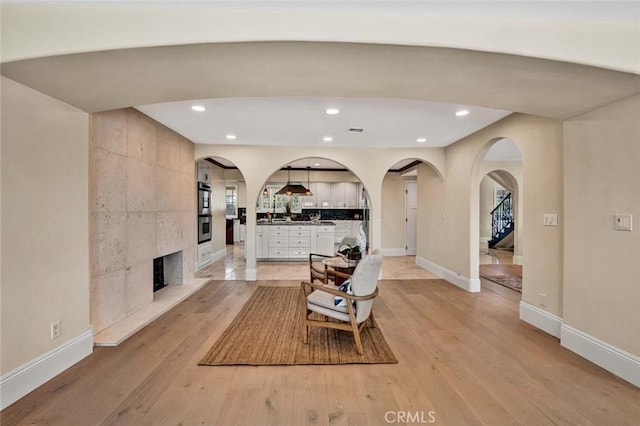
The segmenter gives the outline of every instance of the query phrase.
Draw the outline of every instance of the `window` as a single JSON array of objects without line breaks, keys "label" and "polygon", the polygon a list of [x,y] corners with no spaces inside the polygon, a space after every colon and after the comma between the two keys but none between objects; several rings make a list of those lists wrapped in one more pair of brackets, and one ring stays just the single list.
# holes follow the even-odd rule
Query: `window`
[{"label": "window", "polygon": [[237,218],[237,205],[238,201],[237,192],[237,186],[226,186],[225,196],[226,206],[226,218]]}]

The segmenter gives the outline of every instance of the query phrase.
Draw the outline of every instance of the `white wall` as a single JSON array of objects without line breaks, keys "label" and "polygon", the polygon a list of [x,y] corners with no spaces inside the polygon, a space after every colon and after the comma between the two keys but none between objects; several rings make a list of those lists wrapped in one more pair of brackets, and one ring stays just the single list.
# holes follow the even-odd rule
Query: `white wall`
[{"label": "white wall", "polygon": [[[2,406],[15,396],[7,373],[24,368],[35,359],[88,334],[88,347],[83,356],[91,352],[92,340],[89,321],[88,184],[89,161],[88,148],[88,114],[8,79],[2,77],[2,169],[2,204],[1,337]],[[61,337],[55,340],[50,340],[50,323],[57,320],[61,322]],[[38,376],[35,381],[47,379],[59,372],[54,370]]]},{"label": "white wall", "polygon": [[[563,307],[565,324],[640,357],[640,113],[640,96],[635,96],[566,121],[564,125],[565,147],[565,213],[564,300]],[[615,213],[631,213],[634,217],[633,232],[613,230]]]}]

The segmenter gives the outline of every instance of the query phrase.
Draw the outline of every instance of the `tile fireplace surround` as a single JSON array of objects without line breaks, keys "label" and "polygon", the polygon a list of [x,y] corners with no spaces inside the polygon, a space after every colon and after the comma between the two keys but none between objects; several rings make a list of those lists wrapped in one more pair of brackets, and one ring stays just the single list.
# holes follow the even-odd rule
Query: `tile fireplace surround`
[{"label": "tile fireplace surround", "polygon": [[[195,231],[195,168],[193,143],[134,109],[129,108],[92,114],[90,118],[90,194],[91,216],[90,232],[91,270],[91,322],[96,336],[126,319],[144,313],[143,309],[156,312],[162,303],[153,294],[153,259],[182,251],[181,277],[172,281],[184,283],[186,291],[193,282]],[[176,293],[169,288],[183,285],[172,285],[157,292]]]}]

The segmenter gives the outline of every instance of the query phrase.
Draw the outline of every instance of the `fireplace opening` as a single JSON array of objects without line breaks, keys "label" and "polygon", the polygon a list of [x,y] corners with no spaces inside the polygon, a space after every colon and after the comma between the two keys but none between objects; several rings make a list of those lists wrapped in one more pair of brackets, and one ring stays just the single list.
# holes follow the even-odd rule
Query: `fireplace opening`
[{"label": "fireplace opening", "polygon": [[153,291],[155,292],[161,289],[167,285],[164,279],[164,260],[161,256],[161,258],[157,258],[153,260]]},{"label": "fireplace opening", "polygon": [[179,251],[168,255],[153,259],[153,291],[155,292],[169,285],[176,285],[183,284],[183,252]]}]

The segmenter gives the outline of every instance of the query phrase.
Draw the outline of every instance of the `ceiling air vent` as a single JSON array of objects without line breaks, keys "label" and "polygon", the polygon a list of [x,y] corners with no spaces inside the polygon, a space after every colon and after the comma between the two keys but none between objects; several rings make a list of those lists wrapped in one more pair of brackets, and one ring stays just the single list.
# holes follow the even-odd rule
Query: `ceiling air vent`
[{"label": "ceiling air vent", "polygon": [[357,133],[355,134],[363,133],[364,129],[362,128],[348,128],[347,131],[347,133]]}]

